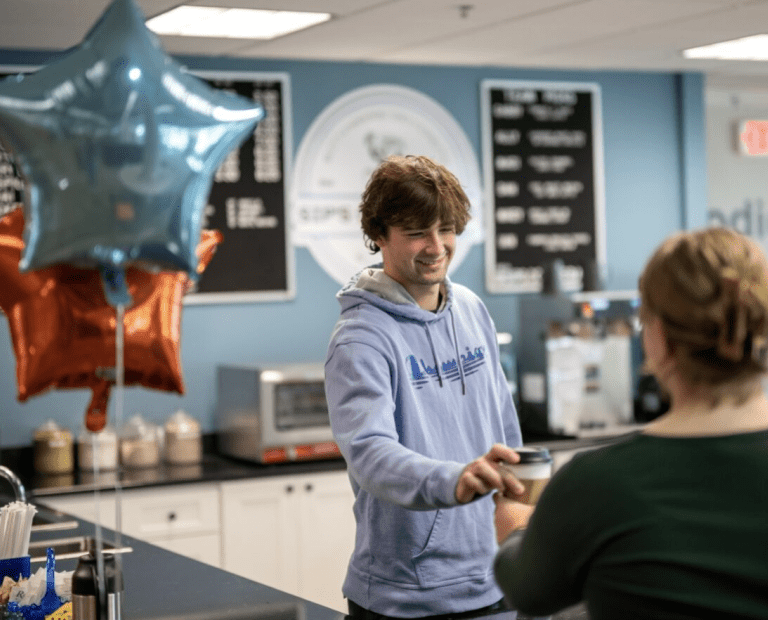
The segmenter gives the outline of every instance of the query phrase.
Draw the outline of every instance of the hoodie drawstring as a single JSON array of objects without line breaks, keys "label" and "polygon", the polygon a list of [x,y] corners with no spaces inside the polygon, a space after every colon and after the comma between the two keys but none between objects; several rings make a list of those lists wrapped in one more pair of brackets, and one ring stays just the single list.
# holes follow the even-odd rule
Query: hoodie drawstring
[{"label": "hoodie drawstring", "polygon": [[433,356],[433,359],[435,364],[435,368],[437,375],[440,387],[443,388],[443,384],[435,349],[427,323],[424,324],[424,325],[427,336]]},{"label": "hoodie drawstring", "polygon": [[462,395],[466,395],[466,388],[464,371],[460,356],[458,347],[458,343],[455,325],[455,321],[453,313],[451,308],[449,308],[449,313],[450,313],[455,347],[457,364],[459,368],[462,386]]},{"label": "hoodie drawstring", "polygon": [[[451,318],[451,322],[456,356],[456,362],[458,367],[461,380],[462,390],[462,395],[466,395],[466,387],[464,371],[460,356],[454,316],[452,310],[449,308],[449,313]],[[440,387],[443,387],[442,377],[440,372],[440,368],[430,330],[426,322],[424,326],[433,357],[436,372]]]}]

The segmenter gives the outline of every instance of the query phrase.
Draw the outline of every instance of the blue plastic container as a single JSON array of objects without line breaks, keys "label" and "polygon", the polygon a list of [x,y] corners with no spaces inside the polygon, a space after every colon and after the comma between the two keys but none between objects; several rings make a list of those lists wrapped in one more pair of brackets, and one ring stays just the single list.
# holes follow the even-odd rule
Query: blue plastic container
[{"label": "blue plastic container", "polygon": [[18,581],[21,577],[25,578],[29,578],[31,573],[31,565],[30,556],[21,556],[23,557],[4,559],[0,560],[0,584],[6,575],[10,577],[15,581]]},{"label": "blue plastic container", "polygon": [[[55,591],[55,555],[52,548],[47,548],[46,573],[46,591],[39,605],[32,605],[20,607],[14,602],[8,603],[7,612],[20,612],[25,620],[44,620],[49,615],[58,609],[63,603]],[[27,578],[30,573],[29,563],[29,558],[27,558]]]}]

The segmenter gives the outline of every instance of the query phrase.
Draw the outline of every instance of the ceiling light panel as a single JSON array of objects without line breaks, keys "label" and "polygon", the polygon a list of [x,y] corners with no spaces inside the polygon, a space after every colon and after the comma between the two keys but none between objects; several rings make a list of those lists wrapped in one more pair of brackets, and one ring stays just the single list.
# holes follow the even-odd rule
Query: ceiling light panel
[{"label": "ceiling light panel", "polygon": [[322,13],[196,6],[182,5],[146,21],[148,28],[161,35],[269,40],[325,22],[332,17],[327,13]]},{"label": "ceiling light panel", "polygon": [[759,61],[768,60],[768,34],[761,34],[684,50],[682,56],[692,59],[748,60]]}]

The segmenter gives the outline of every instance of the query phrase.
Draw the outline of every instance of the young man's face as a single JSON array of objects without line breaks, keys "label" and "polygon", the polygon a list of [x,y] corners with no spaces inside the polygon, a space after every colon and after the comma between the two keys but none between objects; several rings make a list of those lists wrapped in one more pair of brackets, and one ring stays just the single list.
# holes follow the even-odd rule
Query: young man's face
[{"label": "young man's face", "polygon": [[442,283],[446,276],[448,267],[454,254],[456,242],[455,226],[437,222],[428,228],[422,229],[409,229],[393,226],[388,227],[388,235],[375,241],[381,250],[385,273],[405,287],[415,297],[414,291],[421,293]]}]

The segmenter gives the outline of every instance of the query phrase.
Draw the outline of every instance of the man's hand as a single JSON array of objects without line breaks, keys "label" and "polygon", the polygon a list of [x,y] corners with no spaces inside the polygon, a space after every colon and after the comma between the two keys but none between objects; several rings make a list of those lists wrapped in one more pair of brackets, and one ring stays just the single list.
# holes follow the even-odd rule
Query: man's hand
[{"label": "man's hand", "polygon": [[500,493],[495,493],[493,499],[495,503],[494,522],[497,538],[497,542],[500,543],[514,530],[525,528],[534,510],[534,506],[528,505],[505,497]]},{"label": "man's hand", "polygon": [[521,495],[524,491],[523,485],[514,477],[509,468],[501,466],[505,463],[518,463],[519,455],[512,449],[502,444],[494,444],[488,453],[476,459],[465,466],[459,478],[455,492],[456,499],[460,503],[467,503],[479,495],[483,495],[493,490],[513,497]]}]

